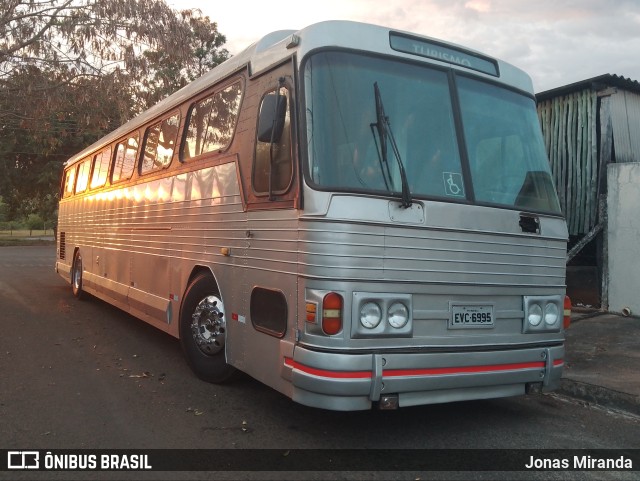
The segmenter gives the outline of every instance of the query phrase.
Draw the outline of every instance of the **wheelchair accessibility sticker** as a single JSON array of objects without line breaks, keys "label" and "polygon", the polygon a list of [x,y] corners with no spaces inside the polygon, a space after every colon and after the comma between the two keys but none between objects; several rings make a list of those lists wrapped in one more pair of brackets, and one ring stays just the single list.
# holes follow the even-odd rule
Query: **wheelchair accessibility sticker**
[{"label": "wheelchair accessibility sticker", "polygon": [[443,172],[443,176],[445,189],[445,194],[448,196],[463,197],[465,196],[462,176],[460,173],[448,172]]}]

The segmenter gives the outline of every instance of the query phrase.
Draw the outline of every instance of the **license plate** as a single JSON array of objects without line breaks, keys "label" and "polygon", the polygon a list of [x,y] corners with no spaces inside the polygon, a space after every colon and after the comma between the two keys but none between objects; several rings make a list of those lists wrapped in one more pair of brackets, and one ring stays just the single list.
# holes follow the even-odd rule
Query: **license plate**
[{"label": "license plate", "polygon": [[494,318],[493,305],[469,305],[451,304],[451,314],[448,325],[449,329],[480,328],[493,328],[494,324]]}]

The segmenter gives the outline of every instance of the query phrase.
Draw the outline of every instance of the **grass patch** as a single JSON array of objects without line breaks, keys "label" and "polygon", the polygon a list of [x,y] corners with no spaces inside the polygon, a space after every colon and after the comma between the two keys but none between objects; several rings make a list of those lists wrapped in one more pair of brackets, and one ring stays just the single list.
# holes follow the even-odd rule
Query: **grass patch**
[{"label": "grass patch", "polygon": [[34,245],[44,245],[55,244],[55,238],[52,229],[44,230],[35,230],[31,231],[27,229],[22,230],[0,230],[0,246]]},{"label": "grass patch", "polygon": [[31,240],[27,239],[11,238],[4,238],[0,237],[0,247],[11,246],[33,246],[40,245],[38,246],[47,245],[55,245],[55,241],[53,239],[49,240],[43,239],[35,239]]},{"label": "grass patch", "polygon": [[9,237],[15,237],[20,238],[33,237],[54,236],[53,230],[49,229],[45,230],[39,229],[35,229],[30,231],[29,229],[14,229],[12,230],[0,230],[0,238]]}]

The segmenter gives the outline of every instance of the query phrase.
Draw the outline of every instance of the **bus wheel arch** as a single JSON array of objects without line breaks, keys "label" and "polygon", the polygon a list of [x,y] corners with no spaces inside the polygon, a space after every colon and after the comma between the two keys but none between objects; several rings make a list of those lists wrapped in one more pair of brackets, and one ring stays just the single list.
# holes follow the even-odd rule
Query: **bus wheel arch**
[{"label": "bus wheel arch", "polygon": [[71,271],[71,282],[72,292],[74,296],[78,299],[83,299],[82,281],[83,273],[82,256],[78,247],[74,249],[73,261]]},{"label": "bus wheel arch", "polygon": [[[202,265],[195,265],[192,269],[186,284],[187,288],[191,285],[195,278],[201,275],[207,275],[213,278],[216,285],[216,289],[219,291],[218,283],[215,275],[210,268]],[[187,292],[183,293],[184,294]]]},{"label": "bus wheel arch", "polygon": [[181,304],[179,322],[180,343],[187,362],[195,374],[201,379],[209,382],[220,383],[227,381],[236,370],[226,362],[225,346],[226,338],[226,314],[223,301],[215,278],[209,269],[194,271],[191,276]]}]

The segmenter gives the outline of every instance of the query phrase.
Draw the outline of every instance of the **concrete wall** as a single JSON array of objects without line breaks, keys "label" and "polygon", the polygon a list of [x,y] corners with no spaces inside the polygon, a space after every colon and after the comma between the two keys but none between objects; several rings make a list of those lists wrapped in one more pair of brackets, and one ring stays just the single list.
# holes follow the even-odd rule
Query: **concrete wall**
[{"label": "concrete wall", "polygon": [[633,315],[640,315],[640,163],[619,163],[609,164],[607,173],[608,179],[608,227],[607,231],[608,239],[609,265],[608,288],[609,310],[613,312],[621,312],[626,308],[630,309]]}]

